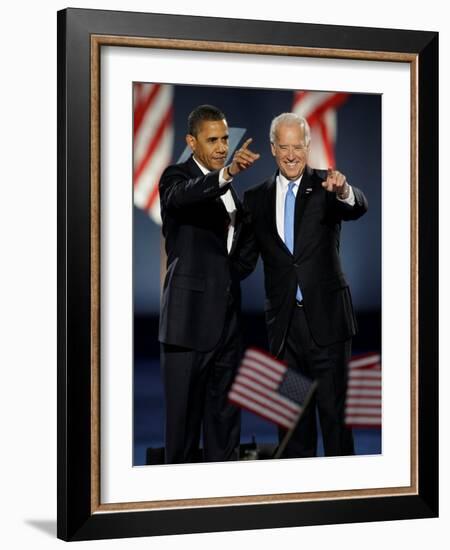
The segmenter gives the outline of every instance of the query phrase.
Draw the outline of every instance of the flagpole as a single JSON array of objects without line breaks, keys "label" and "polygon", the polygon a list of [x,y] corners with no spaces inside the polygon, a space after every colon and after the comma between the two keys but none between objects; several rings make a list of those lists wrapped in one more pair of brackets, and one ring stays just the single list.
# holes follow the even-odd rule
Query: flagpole
[{"label": "flagpole", "polygon": [[295,422],[286,434],[283,439],[281,443],[274,454],[273,459],[279,459],[284,451],[286,446],[290,440],[303,414],[305,410],[308,406],[315,391],[318,385],[318,381],[314,381],[306,398],[303,406]]}]

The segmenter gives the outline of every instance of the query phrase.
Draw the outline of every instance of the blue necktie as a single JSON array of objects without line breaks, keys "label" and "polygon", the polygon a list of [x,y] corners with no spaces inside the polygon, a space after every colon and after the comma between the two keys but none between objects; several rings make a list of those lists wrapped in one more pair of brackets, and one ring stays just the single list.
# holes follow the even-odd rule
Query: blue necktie
[{"label": "blue necktie", "polygon": [[[285,244],[292,254],[294,250],[294,222],[295,202],[296,198],[294,193],[293,188],[295,184],[293,181],[288,184],[288,188],[285,199],[284,226]],[[299,287],[297,287],[296,299],[301,302],[303,298],[301,291]]]}]

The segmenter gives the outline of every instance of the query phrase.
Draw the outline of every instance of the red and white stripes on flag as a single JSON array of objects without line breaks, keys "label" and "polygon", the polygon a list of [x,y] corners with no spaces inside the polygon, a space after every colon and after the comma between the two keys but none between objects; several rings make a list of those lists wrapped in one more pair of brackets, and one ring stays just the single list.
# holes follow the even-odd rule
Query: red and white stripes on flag
[{"label": "red and white stripes on flag", "polygon": [[312,145],[309,156],[308,163],[311,167],[321,169],[335,168],[335,156],[334,149],[337,132],[337,109],[348,99],[349,94],[345,93],[296,91],[294,95],[292,111],[306,118],[310,126]]},{"label": "red and white stripes on flag", "polygon": [[371,353],[353,357],[349,364],[349,372],[346,405],[345,421],[347,425],[354,427],[381,427],[382,419],[382,382],[381,359],[379,354]]},{"label": "red and white stripes on flag", "polygon": [[146,211],[156,223],[161,224],[158,183],[162,172],[172,160],[173,143],[174,139],[173,118],[173,86],[160,84],[135,83],[133,89],[133,113],[134,117],[133,132],[133,168],[134,202],[135,206]]},{"label": "red and white stripes on flag", "polygon": [[[284,364],[267,353],[255,348],[248,348],[245,353],[235,379],[229,392],[228,397],[231,402],[287,429],[296,425],[303,408],[301,404],[306,399],[312,383],[295,373]],[[294,394],[294,399],[287,397],[290,393]],[[279,391],[282,385],[284,394]]]}]

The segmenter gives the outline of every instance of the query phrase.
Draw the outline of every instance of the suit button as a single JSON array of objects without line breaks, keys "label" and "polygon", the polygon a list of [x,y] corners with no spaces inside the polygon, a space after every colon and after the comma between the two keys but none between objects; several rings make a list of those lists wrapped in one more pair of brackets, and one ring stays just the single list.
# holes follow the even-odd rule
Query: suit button
[{"label": "suit button", "polygon": [[297,263],[292,264],[295,265],[293,266],[297,268],[301,266]]}]

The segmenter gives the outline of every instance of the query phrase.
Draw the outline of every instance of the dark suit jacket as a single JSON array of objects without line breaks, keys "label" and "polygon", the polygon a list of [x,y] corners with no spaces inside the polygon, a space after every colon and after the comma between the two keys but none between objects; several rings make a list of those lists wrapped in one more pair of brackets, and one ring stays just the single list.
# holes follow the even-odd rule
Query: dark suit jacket
[{"label": "dark suit jacket", "polygon": [[[295,301],[297,284],[302,289],[305,314],[313,337],[317,344],[325,346],[350,338],[357,331],[349,287],[341,268],[339,252],[341,221],[357,219],[367,211],[367,200],[360,190],[352,186],[355,196],[355,205],[351,207],[337,200],[336,195],[324,190],[320,184],[326,179],[327,172],[306,167],[296,199],[294,237],[294,254],[290,252],[278,234],[276,224],[276,174],[260,185],[247,191],[244,196],[244,208],[249,212],[254,239],[254,249],[261,254],[264,264],[266,297],[265,310],[270,349],[275,356],[281,353]],[[250,260],[255,261],[255,256]]]},{"label": "dark suit jacket", "polygon": [[[219,171],[213,171],[205,176],[191,157],[186,163],[170,166],[164,171],[159,184],[163,234],[166,240],[167,268],[161,301],[159,339],[164,343],[207,352],[215,347],[222,333],[227,305],[231,294],[238,304],[240,300],[239,280],[250,273],[250,268],[239,261],[236,250],[240,237],[243,212],[241,203],[231,184],[219,188]],[[229,217],[220,196],[226,192],[230,187],[237,209],[235,230],[232,248],[229,255],[226,244],[226,221]]]}]

